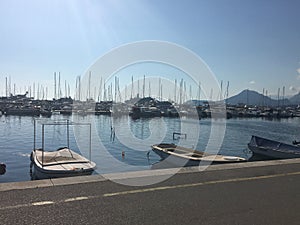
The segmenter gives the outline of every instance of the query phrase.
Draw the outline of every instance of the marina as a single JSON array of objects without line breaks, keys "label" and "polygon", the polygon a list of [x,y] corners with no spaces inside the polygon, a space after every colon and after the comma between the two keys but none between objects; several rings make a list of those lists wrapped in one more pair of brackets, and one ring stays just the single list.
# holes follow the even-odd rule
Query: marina
[{"label": "marina", "polygon": [[[57,99],[47,100],[38,100],[27,96],[27,92],[23,95],[12,95],[8,97],[0,97],[0,115],[9,116],[7,115],[26,116],[38,116],[49,117],[53,114],[72,115],[72,114],[87,115],[87,114],[116,116],[129,115],[133,118],[170,117],[177,117],[186,116],[200,119],[211,118],[214,105],[219,103],[207,100],[201,101],[189,101],[179,104],[171,100],[169,101],[156,99],[151,97],[137,98],[131,99],[124,102],[115,102],[111,100],[107,101],[96,101],[92,99],[85,101],[75,100],[70,97],[65,97]],[[221,116],[228,119],[233,118],[258,118],[277,119],[299,117],[300,115],[300,109],[297,104],[288,104],[280,106],[256,105],[250,105],[241,103],[236,105],[226,104],[220,109],[222,113],[225,113]]]},{"label": "marina", "polygon": [[[0,116],[3,122],[2,126],[7,126],[14,132],[16,120],[24,133],[18,133],[17,139],[7,135],[8,130],[4,128],[2,147],[1,182],[19,181],[71,176],[90,175],[120,172],[149,170],[187,166],[198,166],[203,164],[232,163],[298,157],[297,147],[289,144],[299,141],[297,123],[300,119],[300,93],[290,96],[285,96],[285,86],[278,88],[277,100],[264,89],[262,93],[247,89],[229,98],[229,80],[225,90],[223,90],[223,80],[219,81],[218,93],[213,96],[213,88],[209,98],[203,90],[207,87],[200,83],[188,83],[186,75],[167,82],[160,78],[152,78],[144,75],[136,80],[131,75],[131,85],[120,82],[118,73],[104,81],[101,76],[95,76],[90,69],[84,77],[76,76],[76,87],[71,97],[70,87],[65,79],[65,93],[62,92],[60,72],[54,72],[54,94],[52,99],[48,99],[48,88],[38,84],[36,91],[34,84],[25,88],[25,94],[16,94],[16,84],[12,90],[11,77],[6,78],[5,96],[0,97]],[[63,129],[55,128],[45,131],[45,124],[58,125],[57,121],[67,121],[67,126],[77,124],[90,124],[89,131],[82,129]],[[28,153],[29,139],[32,135],[30,127],[34,127],[34,147],[31,153]],[[43,120],[40,139],[36,139],[36,120]],[[23,141],[25,145],[9,151],[15,145]],[[67,136],[67,144],[63,146],[61,138]],[[292,135],[287,132],[283,135],[279,129],[291,131]],[[156,94],[150,94],[154,84]],[[38,142],[42,148],[35,148]],[[259,145],[263,142],[271,146]],[[93,161],[90,159],[93,148]],[[28,157],[31,162],[28,170]],[[283,144],[283,140],[291,142]],[[168,92],[168,99],[164,87]],[[288,148],[283,150],[282,145]],[[186,92],[189,85],[189,93]],[[83,145],[89,143],[89,147]],[[277,143],[280,147],[274,147]],[[50,149],[44,149],[45,145]],[[27,146],[26,150],[21,148]]]},{"label": "marina", "polygon": [[[133,119],[129,116],[112,117],[107,115],[93,115],[89,114],[85,116],[79,115],[52,115],[50,120],[75,120],[84,123],[93,121],[103,144],[102,150],[97,147],[97,143],[92,142],[93,156],[92,160],[97,164],[96,173],[107,173],[131,171],[148,170],[160,168],[160,157],[151,151],[151,147],[155,142],[147,143],[139,147],[137,140],[142,140],[147,141],[154,127],[158,136],[163,135],[163,142],[168,143],[175,143],[180,140],[184,146],[195,149],[205,149],[210,136],[212,119],[195,120],[187,117],[181,118],[160,117]],[[262,136],[271,139],[291,144],[295,140],[299,140],[299,129],[298,125],[300,121],[298,117],[278,120],[272,120],[261,118],[239,118],[226,120],[226,130],[224,138],[219,154],[231,156],[241,157],[251,161],[252,154],[247,146],[251,139],[252,135]],[[34,133],[33,129],[34,121],[34,117],[24,116],[2,116],[0,119],[1,132],[0,141],[1,149],[0,156],[1,162],[6,164],[6,173],[0,176],[0,183],[31,180],[30,173],[30,155],[33,144],[32,139]],[[66,146],[65,138],[67,134],[65,128],[54,128],[47,131],[47,135],[45,135],[45,141],[49,149],[57,149],[57,146]],[[193,137],[189,133],[186,138],[184,136],[177,140],[173,140],[173,133],[176,132],[180,133],[182,124],[190,125],[196,122],[200,125],[201,135],[196,145],[192,146]],[[72,129],[70,129],[70,149],[89,158],[88,151],[80,151],[77,142],[81,140],[76,140]],[[87,130],[79,130],[82,140],[88,140]],[[112,124],[117,135],[113,138],[112,134]],[[124,143],[122,138],[126,138],[128,142]],[[174,165],[167,165],[167,167],[173,167]],[[36,140],[41,144],[41,139]],[[131,140],[131,136],[136,137]],[[284,134],[281,130],[285,130]]]},{"label": "marina", "polygon": [[29,0],[25,1],[0,1],[0,186],[0,223],[6,225],[58,224],[145,225],[218,225],[298,225],[300,220],[300,44],[299,13],[300,1],[175,1],[123,0],[81,1],[43,1]]}]

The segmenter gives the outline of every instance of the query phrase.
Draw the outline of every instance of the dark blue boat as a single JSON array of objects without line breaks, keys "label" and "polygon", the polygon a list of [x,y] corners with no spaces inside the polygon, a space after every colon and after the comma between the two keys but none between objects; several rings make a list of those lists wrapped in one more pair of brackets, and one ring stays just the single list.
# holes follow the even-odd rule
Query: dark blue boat
[{"label": "dark blue boat", "polygon": [[251,140],[248,144],[248,148],[253,152],[253,155],[260,156],[267,159],[284,159],[299,158],[300,156],[300,147],[296,145],[292,145],[279,142],[256,136],[252,136]]}]

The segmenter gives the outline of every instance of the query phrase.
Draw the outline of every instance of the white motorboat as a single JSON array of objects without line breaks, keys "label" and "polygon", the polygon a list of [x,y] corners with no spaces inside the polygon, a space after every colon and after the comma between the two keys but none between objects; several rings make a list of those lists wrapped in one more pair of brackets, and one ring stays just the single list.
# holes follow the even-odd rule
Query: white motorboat
[{"label": "white motorboat", "polygon": [[41,149],[36,149],[32,152],[31,159],[33,163],[34,167],[34,175],[35,179],[39,179],[54,178],[74,176],[85,175],[91,175],[96,167],[96,164],[75,152],[65,147],[66,148],[61,148],[55,151],[44,151]]},{"label": "white motorboat", "polygon": [[[75,152],[69,148],[69,125],[89,125],[91,124],[75,123],[71,123],[67,120],[66,122],[42,123],[42,148],[36,148],[36,120],[34,123],[34,148],[31,154],[31,168],[33,168],[32,177],[34,179],[39,179],[56,178],[73,176],[88,175],[92,174],[96,167],[95,163],[81,155]],[[63,147],[53,151],[46,151],[44,143],[44,125],[63,125],[67,126],[67,137],[68,135],[67,147]],[[91,145],[89,151],[91,159]],[[91,144],[91,139],[89,143]]]}]

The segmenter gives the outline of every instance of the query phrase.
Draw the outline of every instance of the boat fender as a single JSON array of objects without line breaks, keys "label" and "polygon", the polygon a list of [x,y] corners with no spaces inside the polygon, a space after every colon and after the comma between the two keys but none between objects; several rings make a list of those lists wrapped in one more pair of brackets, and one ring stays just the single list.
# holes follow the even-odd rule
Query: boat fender
[{"label": "boat fender", "polygon": [[4,163],[0,163],[0,175],[4,175],[6,172],[6,165]]}]

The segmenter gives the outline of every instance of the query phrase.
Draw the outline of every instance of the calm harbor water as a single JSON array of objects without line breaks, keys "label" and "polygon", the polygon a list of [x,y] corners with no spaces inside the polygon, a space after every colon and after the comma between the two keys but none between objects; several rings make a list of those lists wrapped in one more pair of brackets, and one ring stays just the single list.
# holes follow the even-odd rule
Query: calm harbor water
[{"label": "calm harbor water", "polygon": [[[106,173],[139,170],[145,170],[153,168],[160,159],[155,153],[151,151],[151,145],[162,142],[171,142],[179,143],[187,147],[193,147],[199,150],[205,149],[211,136],[212,121],[210,119],[200,120],[196,120],[185,118],[154,118],[133,120],[129,117],[125,116],[117,118],[113,118],[108,116],[69,116],[53,115],[51,118],[43,120],[48,121],[67,120],[92,124],[92,159],[97,165],[97,169],[96,173]],[[33,148],[34,132],[34,118],[30,117],[8,116],[2,116],[0,119],[0,162],[7,164],[7,171],[4,175],[0,176],[0,182],[5,182],[26,181],[31,179],[30,174],[30,154]],[[250,141],[251,135],[257,135],[276,140],[288,143],[300,139],[300,119],[296,118],[276,120],[265,120],[258,118],[252,119],[231,119],[224,121],[215,121],[216,127],[226,124],[225,135],[219,153],[228,155],[239,156],[248,158],[252,156],[247,150],[247,143]],[[70,148],[89,158],[89,126],[73,126],[70,129]],[[67,146],[67,129],[63,126],[50,126],[45,128],[45,150],[54,150],[60,147]],[[187,133],[187,139],[173,140],[172,132],[180,132]],[[37,125],[37,147],[41,147],[41,128]],[[195,127],[199,127],[199,134],[194,131]]]}]

